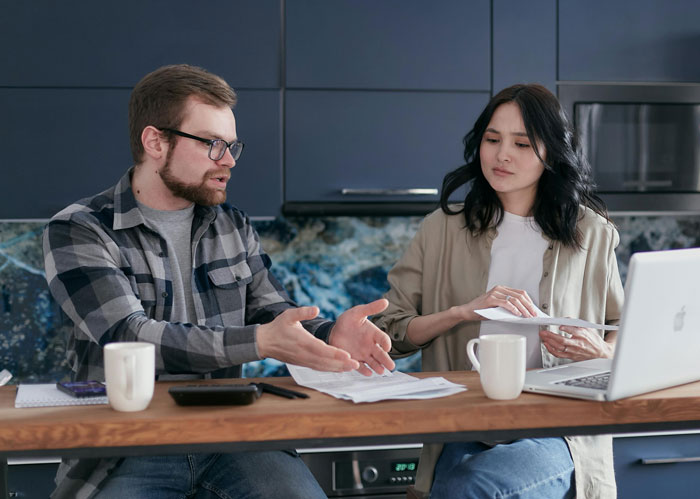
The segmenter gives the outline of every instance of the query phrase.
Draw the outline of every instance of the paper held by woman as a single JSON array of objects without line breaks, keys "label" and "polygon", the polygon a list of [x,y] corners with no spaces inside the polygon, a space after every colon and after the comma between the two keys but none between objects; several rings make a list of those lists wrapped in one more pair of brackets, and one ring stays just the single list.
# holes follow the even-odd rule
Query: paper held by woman
[{"label": "paper held by woman", "polygon": [[491,320],[503,322],[514,323],[538,325],[546,325],[569,326],[582,327],[610,331],[617,330],[620,326],[612,325],[597,324],[580,319],[566,318],[557,318],[551,317],[536,307],[537,313],[537,317],[526,318],[520,317],[501,307],[492,307],[494,308],[480,309],[474,311],[484,317]]}]

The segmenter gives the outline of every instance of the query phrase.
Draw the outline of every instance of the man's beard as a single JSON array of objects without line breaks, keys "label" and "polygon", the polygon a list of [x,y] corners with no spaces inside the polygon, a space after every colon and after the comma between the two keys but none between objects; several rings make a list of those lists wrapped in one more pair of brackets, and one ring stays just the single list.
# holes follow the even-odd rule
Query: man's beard
[{"label": "man's beard", "polygon": [[171,169],[170,154],[172,150],[168,152],[165,165],[160,169],[160,175],[163,182],[175,196],[185,199],[196,204],[207,206],[212,206],[220,204],[226,201],[226,190],[220,190],[209,187],[206,184],[207,180],[217,174],[216,170],[208,171],[200,184],[187,184],[177,179],[172,173]]}]

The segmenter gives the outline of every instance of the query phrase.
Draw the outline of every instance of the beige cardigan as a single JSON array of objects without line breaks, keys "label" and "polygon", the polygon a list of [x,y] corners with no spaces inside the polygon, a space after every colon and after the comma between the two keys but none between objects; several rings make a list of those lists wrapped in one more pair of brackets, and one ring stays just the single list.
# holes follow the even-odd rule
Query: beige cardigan
[{"label": "beige cardigan", "polygon": [[[408,355],[422,348],[422,370],[430,371],[471,370],[465,351],[467,341],[479,336],[480,321],[463,322],[425,345],[414,345],[406,337],[407,324],[415,317],[444,311],[454,305],[467,303],[486,292],[491,246],[498,231],[493,230],[481,237],[473,237],[466,229],[463,214],[449,216],[439,210],[427,216],[405,253],[388,275],[390,289],[385,296],[390,302],[388,309],[372,320],[391,336],[394,356]],[[620,317],[623,300],[623,291],[614,251],[620,239],[613,225],[590,210],[582,208],[578,226],[582,236],[582,251],[550,241],[543,258],[543,272],[539,288],[540,308],[549,315],[579,318],[597,323],[616,324]],[[610,436],[566,437],[575,465],[576,492],[578,498],[616,498],[612,453],[612,440]],[[423,447],[415,488],[424,492],[430,491],[434,468],[443,446],[431,444]],[[543,366],[550,366],[568,362],[555,358],[542,346]]]}]

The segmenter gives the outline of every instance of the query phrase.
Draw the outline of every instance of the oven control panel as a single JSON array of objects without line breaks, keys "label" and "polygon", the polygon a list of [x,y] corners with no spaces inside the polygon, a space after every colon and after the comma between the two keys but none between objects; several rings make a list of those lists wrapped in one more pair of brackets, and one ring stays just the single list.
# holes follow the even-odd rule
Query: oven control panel
[{"label": "oven control panel", "polygon": [[377,457],[368,456],[364,459],[338,460],[333,461],[334,477],[334,490],[341,491],[375,488],[385,488],[399,485],[405,487],[414,483],[418,464],[418,457],[401,458],[389,456]]},{"label": "oven control panel", "polygon": [[343,451],[304,453],[300,451],[302,458],[307,464],[328,497],[370,496],[401,494],[400,497],[405,497],[405,488],[415,483],[421,446],[414,447],[349,449]]},{"label": "oven control panel", "polygon": [[348,448],[348,450],[336,450],[329,452],[300,453],[302,458],[307,464],[328,497],[359,497],[370,496],[405,497],[406,487],[415,483],[421,447],[419,444],[415,446],[406,446],[398,448]]}]

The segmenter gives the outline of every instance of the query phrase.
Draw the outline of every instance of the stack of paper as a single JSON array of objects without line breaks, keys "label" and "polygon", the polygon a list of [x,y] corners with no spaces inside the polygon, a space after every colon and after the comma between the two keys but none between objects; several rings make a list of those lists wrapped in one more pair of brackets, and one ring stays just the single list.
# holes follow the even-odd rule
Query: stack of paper
[{"label": "stack of paper", "polygon": [[425,399],[442,397],[458,393],[467,390],[465,386],[450,382],[441,377],[419,378],[403,373],[386,371],[381,375],[374,373],[368,377],[362,375],[356,371],[338,373],[317,371],[312,369],[288,364],[287,367],[297,384],[328,394],[340,399],[351,400],[356,403],[363,402],[372,402],[390,399]]}]

